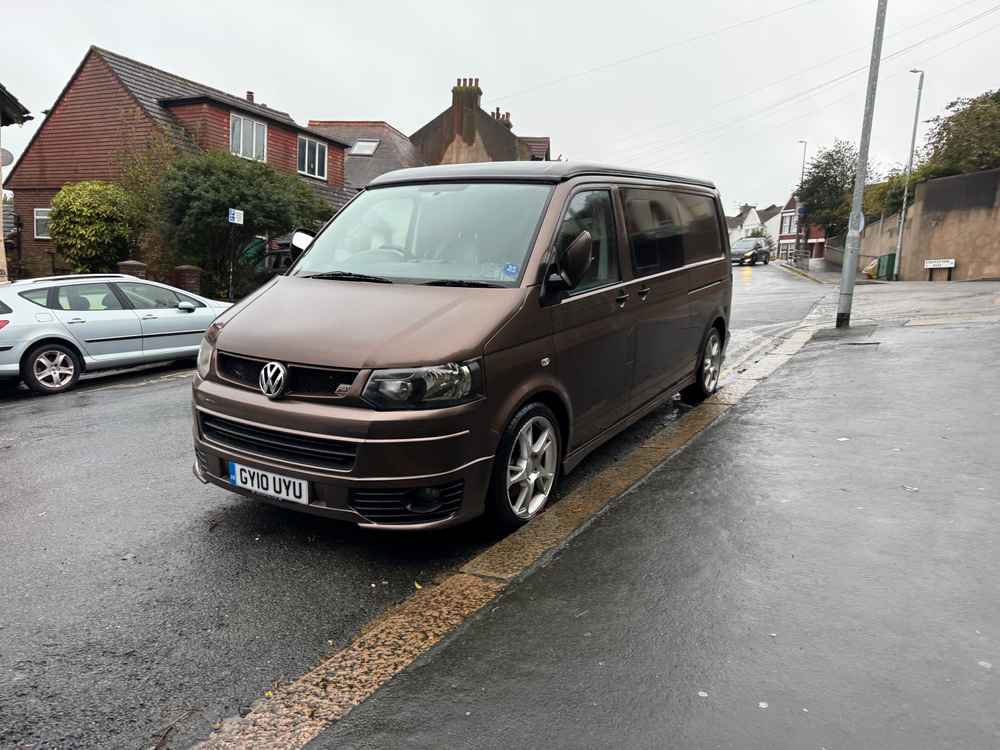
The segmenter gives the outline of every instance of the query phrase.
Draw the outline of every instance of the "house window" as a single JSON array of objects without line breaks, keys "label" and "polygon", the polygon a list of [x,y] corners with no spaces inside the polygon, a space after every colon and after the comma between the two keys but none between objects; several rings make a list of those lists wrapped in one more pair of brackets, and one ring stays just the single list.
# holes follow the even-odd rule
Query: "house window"
[{"label": "house window", "polygon": [[325,180],[327,169],[327,145],[321,142],[312,139],[299,136],[298,141],[298,172],[305,175]]},{"label": "house window", "polygon": [[237,114],[231,114],[230,127],[230,147],[231,153],[251,160],[266,161],[267,126],[265,124]]},{"label": "house window", "polygon": [[380,140],[374,139],[358,139],[350,150],[350,154],[356,156],[372,156],[380,144]]},{"label": "house window", "polygon": [[50,239],[49,228],[51,208],[36,208],[34,211],[34,239]]}]

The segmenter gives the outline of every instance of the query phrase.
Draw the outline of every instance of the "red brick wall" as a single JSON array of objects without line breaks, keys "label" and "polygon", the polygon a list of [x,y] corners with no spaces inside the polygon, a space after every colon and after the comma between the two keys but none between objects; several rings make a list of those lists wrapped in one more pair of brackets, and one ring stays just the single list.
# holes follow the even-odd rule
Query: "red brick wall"
[{"label": "red brick wall", "polygon": [[52,255],[53,247],[51,240],[34,239],[34,208],[50,208],[52,199],[58,190],[52,188],[36,190],[22,188],[14,192],[13,202],[15,214],[21,218],[22,223],[20,259],[16,251],[9,251],[7,256],[10,279],[49,275],[53,274],[53,259],[56,273],[68,269],[61,257]]},{"label": "red brick wall", "polygon": [[132,143],[145,141],[156,126],[113,75],[107,64],[92,52],[87,56],[78,73],[41,125],[34,139],[4,184],[9,190],[49,188],[57,189],[67,182],[98,179],[113,179],[117,174],[116,161],[118,154]]},{"label": "red brick wall", "polygon": [[[272,123],[268,123],[268,147],[267,160],[270,165],[278,169],[297,174],[298,132],[282,128]],[[344,150],[332,144],[327,143],[327,183],[334,186],[344,186]]]},{"label": "red brick wall", "polygon": [[170,111],[179,122],[201,148],[206,149],[218,149],[229,150],[229,132],[230,134],[229,112],[223,108],[207,103],[179,105],[170,107]]}]

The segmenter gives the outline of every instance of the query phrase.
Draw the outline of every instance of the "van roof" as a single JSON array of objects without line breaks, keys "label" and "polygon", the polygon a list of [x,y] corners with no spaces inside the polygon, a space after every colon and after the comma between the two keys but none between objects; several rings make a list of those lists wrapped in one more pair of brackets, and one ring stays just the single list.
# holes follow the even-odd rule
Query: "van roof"
[{"label": "van roof", "polygon": [[582,162],[560,161],[509,161],[445,165],[410,168],[392,171],[377,177],[369,183],[369,187],[426,182],[471,180],[501,180],[557,183],[581,176],[602,176],[635,178],[696,185],[711,188],[715,187],[713,182],[697,178]]}]

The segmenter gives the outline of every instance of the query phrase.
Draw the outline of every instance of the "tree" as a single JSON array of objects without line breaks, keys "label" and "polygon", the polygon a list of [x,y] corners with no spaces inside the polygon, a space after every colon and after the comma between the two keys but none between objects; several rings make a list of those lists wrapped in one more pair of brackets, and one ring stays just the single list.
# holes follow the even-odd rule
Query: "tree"
[{"label": "tree", "polygon": [[[225,152],[212,151],[201,154],[179,158],[167,168],[162,180],[162,198],[165,224],[180,257],[205,269],[208,283],[217,295],[227,292],[229,272],[237,251],[257,236],[284,234],[296,227],[313,227],[330,217],[332,210],[312,189],[295,176],[276,171],[264,164],[240,158]],[[230,224],[227,217],[230,207],[244,211],[244,224]]]},{"label": "tree", "polygon": [[951,114],[932,118],[933,126],[927,137],[927,149],[934,176],[972,172],[1000,167],[1000,89],[986,92],[974,98],[960,98],[948,104],[946,108]]},{"label": "tree", "polygon": [[75,272],[83,273],[115,270],[115,264],[127,256],[132,245],[132,234],[127,217],[127,193],[120,185],[99,181],[86,181],[65,185],[53,198],[49,229],[54,246],[65,258]]},{"label": "tree", "polygon": [[831,147],[820,150],[810,162],[803,181],[797,194],[799,201],[805,203],[806,210],[805,221],[825,227],[828,236],[840,235],[845,231],[849,220],[851,196],[857,167],[858,151],[852,143],[837,139]]}]

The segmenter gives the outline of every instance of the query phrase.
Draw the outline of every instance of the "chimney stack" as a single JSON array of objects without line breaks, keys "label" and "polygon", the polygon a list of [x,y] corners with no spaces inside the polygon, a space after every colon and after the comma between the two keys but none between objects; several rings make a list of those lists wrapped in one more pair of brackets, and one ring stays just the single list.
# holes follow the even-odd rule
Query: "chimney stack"
[{"label": "chimney stack", "polygon": [[247,90],[246,95],[246,99],[249,103],[253,104],[254,102],[254,92],[250,90]]}]

